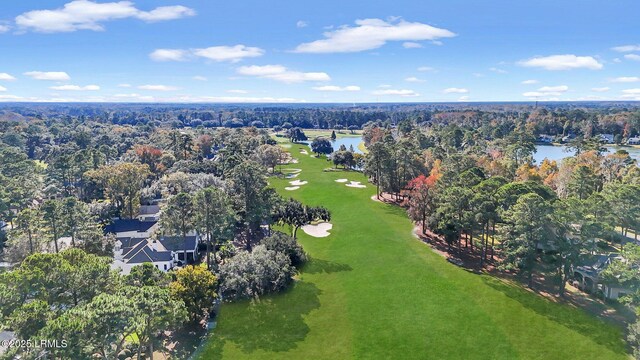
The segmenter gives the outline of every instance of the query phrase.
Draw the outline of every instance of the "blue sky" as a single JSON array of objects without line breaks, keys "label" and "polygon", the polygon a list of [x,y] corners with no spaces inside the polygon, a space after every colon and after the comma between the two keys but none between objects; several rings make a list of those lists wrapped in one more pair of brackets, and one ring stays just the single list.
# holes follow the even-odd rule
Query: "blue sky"
[{"label": "blue sky", "polygon": [[0,101],[232,102],[379,102],[575,100],[640,100],[640,28],[637,22],[640,6],[638,0],[522,1],[490,0],[408,1],[205,1],[183,0],[137,1],[42,0],[17,2],[5,0],[0,6]]}]

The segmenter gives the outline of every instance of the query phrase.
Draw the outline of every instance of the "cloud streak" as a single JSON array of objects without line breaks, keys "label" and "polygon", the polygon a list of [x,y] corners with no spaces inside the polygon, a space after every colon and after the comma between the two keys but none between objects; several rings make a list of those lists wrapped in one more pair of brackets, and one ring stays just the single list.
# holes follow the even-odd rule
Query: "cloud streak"
[{"label": "cloud streak", "polygon": [[543,57],[536,57],[518,62],[519,66],[527,67],[540,68],[553,71],[579,69],[583,69],[598,70],[603,68],[603,65],[594,58],[590,56],[578,56],[570,54],[565,55],[555,55]]},{"label": "cloud streak", "polygon": [[144,11],[136,8],[132,1],[125,1],[102,3],[86,0],[74,0],[57,9],[51,10],[35,10],[23,13],[15,18],[15,22],[19,29],[45,33],[71,32],[81,30],[104,31],[104,22],[128,18],[136,18],[146,22],[154,22],[172,20],[195,15],[195,10],[180,5],[159,7],[149,11]]},{"label": "cloud streak", "polygon": [[313,81],[322,82],[331,80],[330,76],[324,72],[306,72],[292,71],[281,65],[267,65],[261,66],[254,65],[250,66],[242,66],[237,69],[238,74],[246,76],[251,76],[270,79],[285,83],[299,83],[309,81]]},{"label": "cloud streak", "polygon": [[448,30],[417,22],[410,22],[400,19],[389,21],[374,19],[355,20],[355,26],[341,26],[336,30],[325,32],[324,39],[298,45],[293,52],[300,53],[343,53],[358,52],[380,48],[388,42],[396,41],[411,42],[455,37],[456,34]]}]

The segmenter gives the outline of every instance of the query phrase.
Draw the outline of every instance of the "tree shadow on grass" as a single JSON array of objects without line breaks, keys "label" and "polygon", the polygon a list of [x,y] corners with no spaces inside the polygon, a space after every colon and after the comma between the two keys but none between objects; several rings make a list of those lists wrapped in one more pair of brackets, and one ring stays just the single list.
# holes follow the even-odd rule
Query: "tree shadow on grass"
[{"label": "tree shadow on grass", "polygon": [[200,358],[205,359],[222,359],[224,345],[228,341],[233,343],[245,353],[250,354],[258,350],[274,352],[283,352],[288,351],[296,347],[298,342],[303,341],[310,330],[304,320],[303,316],[320,307],[319,296],[321,292],[314,284],[300,281],[285,293],[271,295],[255,300],[223,305],[220,314],[221,322],[218,328],[213,331]]},{"label": "tree shadow on grass", "polygon": [[302,269],[303,273],[313,274],[324,273],[333,273],[338,272],[349,271],[353,270],[352,267],[347,264],[343,264],[326,260],[314,258],[310,258]]},{"label": "tree shadow on grass", "polygon": [[[593,317],[577,308],[571,308],[564,304],[554,303],[546,299],[536,295],[520,287],[508,283],[502,280],[487,276],[483,276],[482,279],[487,285],[503,293],[508,297],[517,301],[525,307],[536,312],[536,313],[579,333],[591,339],[595,342],[608,348],[612,351],[621,354],[627,354],[627,349],[621,329],[613,326]],[[614,329],[619,331],[612,331]]]}]

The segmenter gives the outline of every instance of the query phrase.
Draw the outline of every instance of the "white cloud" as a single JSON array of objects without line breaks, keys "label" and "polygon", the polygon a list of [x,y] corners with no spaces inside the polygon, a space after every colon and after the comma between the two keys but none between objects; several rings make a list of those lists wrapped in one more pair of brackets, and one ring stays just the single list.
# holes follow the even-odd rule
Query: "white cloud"
[{"label": "white cloud", "polygon": [[231,89],[226,91],[227,93],[238,94],[247,94],[248,92],[249,91],[238,89]]},{"label": "white cloud", "polygon": [[233,46],[217,46],[206,48],[192,50],[193,54],[200,57],[220,62],[224,61],[237,62],[245,58],[261,57],[264,53],[264,50],[256,47],[248,47],[244,45],[237,45]]},{"label": "white cloud", "polygon": [[423,48],[423,45],[419,43],[415,42],[405,42],[401,45],[405,48],[408,49],[419,48]]},{"label": "white cloud", "polygon": [[61,91],[97,91],[101,88],[97,85],[88,85],[84,86],[72,85],[63,85],[59,86],[53,86],[49,88],[51,89]]},{"label": "white cloud", "polygon": [[193,76],[192,79],[198,81],[208,81],[208,79],[207,78],[203,76],[197,75],[198,76]]},{"label": "white cloud", "polygon": [[531,79],[529,80],[525,80],[521,82],[521,84],[528,85],[540,83],[539,82],[538,80]]},{"label": "white cloud", "polygon": [[33,71],[25,72],[24,75],[36,80],[62,81],[66,81],[70,80],[70,76],[65,72],[49,72]]},{"label": "white cloud", "polygon": [[138,89],[144,90],[157,91],[174,91],[180,89],[178,88],[173,86],[161,85],[142,85],[137,87],[139,88]]},{"label": "white cloud", "polygon": [[548,93],[560,93],[568,91],[569,87],[565,85],[561,85],[559,86],[544,86],[538,89],[538,91]]},{"label": "white cloud", "polygon": [[261,77],[262,78],[267,78],[286,83],[298,83],[308,81],[330,81],[331,79],[327,73],[321,72],[304,72],[292,71],[281,65],[267,65],[261,66],[254,65],[250,66],[243,66],[238,68],[237,71],[240,75]]},{"label": "white cloud", "polygon": [[0,101],[5,101],[9,102],[14,101],[19,101],[23,100],[23,98],[15,95],[0,95]]},{"label": "white cloud", "polygon": [[187,61],[189,54],[186,50],[176,49],[157,49],[148,55],[152,60],[157,61]]},{"label": "white cloud", "polygon": [[169,6],[159,7],[148,12],[137,9],[131,1],[126,1],[99,3],[87,0],[74,0],[57,9],[51,10],[35,10],[23,13],[15,18],[16,25],[21,29],[47,33],[64,32],[70,32],[81,30],[104,31],[103,22],[127,18],[137,18],[147,22],[152,22],[176,19],[195,15],[195,10],[182,6]]},{"label": "white cloud", "polygon": [[635,88],[633,89],[627,89],[622,91],[623,95],[622,94],[621,98],[631,100],[640,100],[640,88]]},{"label": "white cloud", "polygon": [[284,98],[262,97],[228,97],[224,96],[220,97],[198,97],[192,98],[188,97],[184,97],[176,99],[185,102],[203,102],[226,103],[305,103],[307,100],[292,98]]},{"label": "white cloud", "polygon": [[313,87],[312,89],[317,91],[334,92],[343,92],[347,91],[351,92],[355,91],[359,91],[362,89],[358,86],[347,86],[343,87],[337,86],[328,85],[326,86]]},{"label": "white cloud", "polygon": [[615,63],[621,63],[622,61],[622,60],[618,58],[614,58],[613,61]]},{"label": "white cloud", "polygon": [[569,90],[569,87],[565,85],[561,85],[559,86],[544,86],[540,88],[536,91],[528,92],[523,93],[523,96],[528,97],[534,97],[536,98],[554,96],[559,96]]},{"label": "white cloud", "polygon": [[300,44],[294,51],[300,53],[334,53],[357,52],[379,48],[391,41],[411,41],[436,40],[442,38],[448,38],[456,36],[453,32],[418,22],[410,22],[403,20],[393,20],[388,22],[380,19],[364,19],[355,21],[356,26],[341,26],[337,30],[329,31],[324,33],[325,39],[317,40],[312,42]]},{"label": "white cloud", "polygon": [[245,58],[250,58],[262,56],[265,50],[255,47],[249,47],[241,44],[233,46],[216,46],[205,48],[187,49],[157,49],[148,56],[153,60],[158,61],[186,61],[195,57],[199,57],[219,62],[227,61],[234,63],[240,61]]},{"label": "white cloud", "polygon": [[412,76],[413,77],[408,77],[404,79],[404,80],[408,82],[412,82],[417,83],[424,82],[427,80],[420,79],[416,77]]},{"label": "white cloud", "polygon": [[301,20],[299,20],[298,22],[297,20],[296,27],[301,28],[307,27],[308,26],[308,22]]},{"label": "white cloud", "polygon": [[623,83],[640,82],[640,77],[618,77],[616,78],[610,79],[610,82],[619,83]]},{"label": "white cloud", "polygon": [[6,92],[7,90],[8,89],[2,86],[0,86],[0,92]]},{"label": "white cloud", "polygon": [[493,67],[492,66],[489,70],[496,73],[505,74],[508,72],[504,70],[499,68]]},{"label": "white cloud", "polygon": [[391,88],[392,86],[393,85],[386,84],[382,84],[377,86],[379,88]]},{"label": "white cloud", "polygon": [[597,88],[592,88],[591,91],[596,92],[606,92],[610,90],[610,88],[608,87],[595,87]]},{"label": "white cloud", "polygon": [[421,95],[412,90],[404,89],[387,89],[385,90],[377,90],[373,92],[373,95],[381,95],[385,96],[388,95],[406,97],[416,97]]},{"label": "white cloud", "polygon": [[629,52],[640,51],[640,44],[636,45],[626,45],[614,47],[611,49],[618,52]]},{"label": "white cloud", "polygon": [[447,94],[456,93],[462,94],[470,92],[469,91],[469,90],[465,88],[459,88],[451,87],[453,88],[448,88],[443,90],[443,93]]},{"label": "white cloud", "polygon": [[461,102],[465,102],[469,100],[470,99],[469,96],[463,96],[459,97],[458,101]]},{"label": "white cloud", "polygon": [[117,102],[118,101],[142,101],[144,102],[153,101],[157,100],[152,96],[142,95],[135,93],[131,93],[127,94],[119,94],[113,95]]},{"label": "white cloud", "polygon": [[594,70],[602,69],[603,65],[594,58],[590,56],[578,56],[569,54],[567,55],[555,55],[543,57],[536,57],[518,62],[519,65],[526,67],[537,67],[549,70],[567,70],[584,68]]},{"label": "white cloud", "polygon": [[10,26],[2,24],[0,24],[0,34],[3,33],[4,33],[8,32],[11,28]]},{"label": "white cloud", "polygon": [[185,17],[191,16],[195,16],[196,12],[192,9],[181,5],[177,5],[175,6],[167,6],[159,7],[155,9],[148,12],[143,11],[139,11],[136,17],[144,21],[149,22],[154,22],[172,20],[179,19]]},{"label": "white cloud", "polygon": [[3,81],[13,81],[17,79],[13,76],[7,73],[0,73],[0,80]]},{"label": "white cloud", "polygon": [[421,72],[429,72],[434,71],[436,70],[432,67],[426,66],[422,66],[417,68],[417,70]]},{"label": "white cloud", "polygon": [[628,60],[639,61],[640,61],[640,55],[634,54],[628,54],[624,55],[624,58]]},{"label": "white cloud", "polygon": [[121,88],[130,88],[133,86],[130,84],[123,83],[121,84],[116,85]]}]

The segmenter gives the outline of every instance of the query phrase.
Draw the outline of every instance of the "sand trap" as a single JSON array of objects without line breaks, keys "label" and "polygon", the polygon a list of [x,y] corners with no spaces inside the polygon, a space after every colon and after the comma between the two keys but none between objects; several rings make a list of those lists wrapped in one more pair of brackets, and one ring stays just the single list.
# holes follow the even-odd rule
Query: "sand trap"
[{"label": "sand trap", "polygon": [[285,178],[289,179],[298,177],[301,174],[297,173],[293,173],[285,175]]},{"label": "sand trap", "polygon": [[303,149],[299,151],[301,152],[300,153],[305,155],[309,155],[310,154],[306,151],[308,150]]},{"label": "sand trap", "polygon": [[335,181],[335,182],[340,183],[345,183],[349,180],[347,179],[338,179],[336,180]]},{"label": "sand trap", "polygon": [[292,191],[300,189],[300,187],[298,186],[294,186],[290,187],[285,187],[285,190],[290,191]]},{"label": "sand trap", "polygon": [[350,181],[350,183],[346,184],[347,187],[358,188],[366,188],[366,185],[364,185],[359,182],[354,181]]},{"label": "sand trap", "polygon": [[320,238],[329,236],[330,234],[328,231],[332,229],[333,225],[331,223],[323,222],[316,225],[306,225],[302,227],[302,230],[307,234],[313,237]]},{"label": "sand trap", "polygon": [[290,164],[294,164],[298,163],[298,159],[292,158],[294,159],[292,159],[289,161],[287,162]]},{"label": "sand trap", "polygon": [[294,186],[300,186],[305,185],[309,182],[305,181],[296,180],[294,181],[290,181],[289,183]]}]

